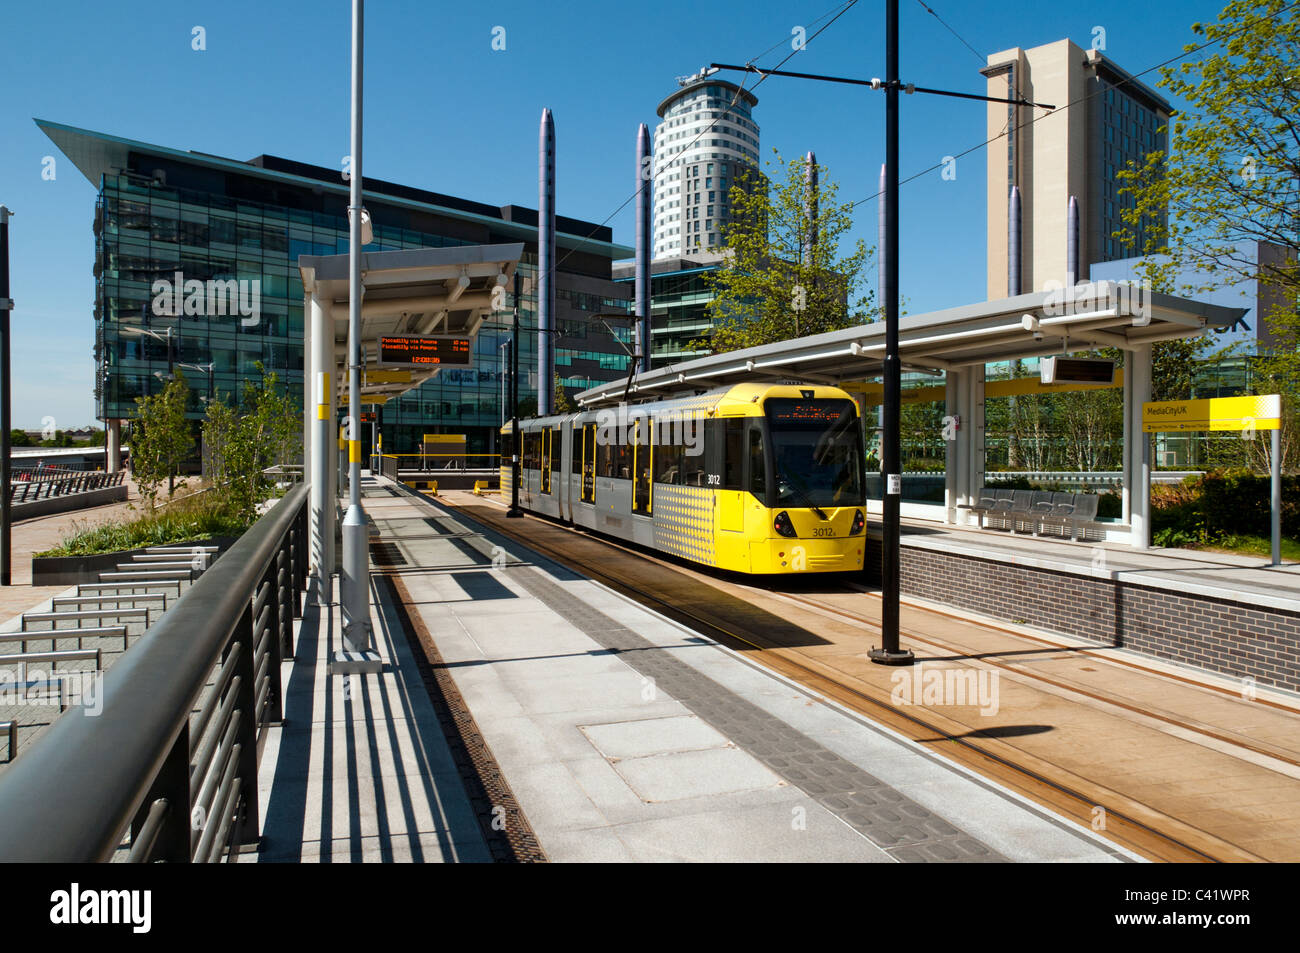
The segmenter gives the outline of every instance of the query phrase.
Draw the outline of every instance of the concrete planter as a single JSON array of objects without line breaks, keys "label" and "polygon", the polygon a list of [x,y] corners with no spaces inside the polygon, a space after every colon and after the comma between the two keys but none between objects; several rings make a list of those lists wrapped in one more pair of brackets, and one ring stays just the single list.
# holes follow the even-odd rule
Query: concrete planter
[{"label": "concrete planter", "polygon": [[[99,581],[99,573],[116,570],[118,564],[131,561],[135,555],[143,555],[149,550],[145,547],[126,551],[85,556],[49,557],[32,557],[32,586],[68,586]],[[217,537],[174,543],[166,545],[217,545],[219,549],[216,555],[222,555],[238,537],[221,536]]]}]

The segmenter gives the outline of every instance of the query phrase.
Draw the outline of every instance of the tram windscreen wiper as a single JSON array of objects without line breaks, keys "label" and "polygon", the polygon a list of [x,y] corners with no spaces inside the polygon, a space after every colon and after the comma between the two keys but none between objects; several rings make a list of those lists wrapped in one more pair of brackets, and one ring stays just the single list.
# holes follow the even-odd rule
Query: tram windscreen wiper
[{"label": "tram windscreen wiper", "polygon": [[822,521],[828,521],[829,517],[821,508],[814,503],[806,488],[778,463],[778,479],[784,479],[786,485],[812,509]]}]

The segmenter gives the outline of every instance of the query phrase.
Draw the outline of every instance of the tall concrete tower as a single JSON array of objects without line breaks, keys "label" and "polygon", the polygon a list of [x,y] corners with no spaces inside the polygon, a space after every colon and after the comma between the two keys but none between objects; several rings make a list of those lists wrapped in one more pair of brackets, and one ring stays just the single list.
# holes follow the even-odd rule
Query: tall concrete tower
[{"label": "tall concrete tower", "polygon": [[759,128],[751,116],[758,99],[735,84],[702,74],[678,78],[679,89],[659,103],[657,113],[661,119],[654,136],[655,159],[653,257],[659,259],[719,251],[722,246],[722,225],[730,219],[729,191],[746,169],[759,169]]},{"label": "tall concrete tower", "polygon": [[544,108],[541,119],[539,135],[538,279],[537,284],[538,332],[538,414],[543,417],[554,412],[553,330],[556,303],[555,276],[556,223],[554,206],[555,194],[555,128],[551,109]]},{"label": "tall concrete tower", "polygon": [[[1097,49],[1084,50],[1065,39],[1029,49],[1014,48],[990,55],[983,71],[989,97],[1023,97],[1057,106],[1056,111],[990,102],[987,107],[987,129],[990,142],[987,166],[987,294],[1000,299],[1010,286],[1024,293],[1043,291],[1049,282],[1065,283],[1073,266],[1077,279],[1087,278],[1091,265],[1136,254],[1111,237],[1121,226],[1124,203],[1117,174],[1132,159],[1140,165],[1148,153],[1169,147],[1165,128],[1173,109],[1154,89],[1132,76]],[[1067,259],[1072,216],[1078,216],[1073,261]],[[1019,201],[1019,223],[1014,222],[1013,193]],[[1138,229],[1139,248],[1147,235],[1144,229]]]}]

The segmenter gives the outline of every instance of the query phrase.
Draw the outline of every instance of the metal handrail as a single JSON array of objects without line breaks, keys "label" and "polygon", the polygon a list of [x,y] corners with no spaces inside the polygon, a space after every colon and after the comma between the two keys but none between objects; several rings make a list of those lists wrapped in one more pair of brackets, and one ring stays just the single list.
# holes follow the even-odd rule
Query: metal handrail
[{"label": "metal handrail", "polygon": [[[306,525],[308,485],[295,486],[195,582],[103,677],[103,706],[98,718],[81,717],[74,711],[56,720],[41,740],[0,774],[0,862],[107,862],[132,830],[131,860],[207,861],[220,859],[226,847],[255,842],[258,836],[257,759],[259,732],[281,719],[280,660],[291,654],[292,618],[298,614],[307,574]],[[192,819],[191,807],[213,771],[221,781],[210,797],[220,810],[203,819]],[[193,720],[203,727],[195,734],[230,734],[235,743],[212,752],[216,760],[204,761],[202,737],[191,738]],[[215,685],[199,716],[191,717],[218,667],[228,660],[232,677]]]},{"label": "metal handrail", "polygon": [[392,454],[383,454],[378,456],[379,462],[379,470],[382,475],[396,482],[399,480],[399,460],[398,455]]},{"label": "metal handrail", "polygon": [[29,479],[16,479],[11,483],[10,496],[12,502],[19,503],[78,493],[121,485],[125,476],[124,472],[108,473],[101,471],[59,471],[55,473],[37,473]]}]

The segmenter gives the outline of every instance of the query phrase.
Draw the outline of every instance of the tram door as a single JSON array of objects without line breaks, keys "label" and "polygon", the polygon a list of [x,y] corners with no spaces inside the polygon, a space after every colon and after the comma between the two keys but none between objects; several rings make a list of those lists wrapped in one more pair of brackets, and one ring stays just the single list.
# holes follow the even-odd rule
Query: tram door
[{"label": "tram door", "polygon": [[634,477],[633,490],[633,512],[649,515],[651,511],[651,475],[653,438],[652,423],[647,419],[638,419],[635,425],[633,472]]},{"label": "tram door", "polygon": [[723,420],[724,432],[722,488],[717,492],[718,506],[718,526],[721,531],[742,532],[744,528],[744,496],[742,479],[744,451],[743,437],[744,431],[744,418],[729,418]]},{"label": "tram door", "polygon": [[545,494],[551,494],[551,454],[552,432],[551,428],[543,428],[540,433],[541,441],[539,466],[541,475],[540,493]]},{"label": "tram door", "polygon": [[[594,503],[595,478],[596,430],[595,423],[582,427],[581,444],[582,448],[581,467],[581,501],[588,503]],[[575,433],[575,442],[579,439]]]}]

